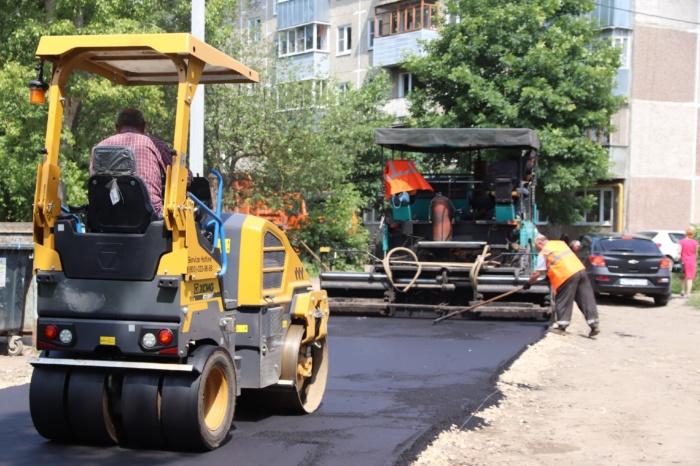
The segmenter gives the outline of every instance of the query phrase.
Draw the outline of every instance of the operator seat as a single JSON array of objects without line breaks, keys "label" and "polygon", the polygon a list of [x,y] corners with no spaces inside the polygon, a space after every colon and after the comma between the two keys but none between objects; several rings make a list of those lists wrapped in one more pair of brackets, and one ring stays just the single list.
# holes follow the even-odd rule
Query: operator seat
[{"label": "operator seat", "polygon": [[88,196],[87,221],[88,231],[108,233],[144,233],[152,221],[157,220],[157,216],[155,212],[146,187],[142,179],[135,175],[136,167],[136,162],[133,149],[127,146],[105,146],[93,147],[92,164],[93,174],[90,178],[88,184]]},{"label": "operator seat", "polygon": [[497,178],[492,183],[491,187],[493,191],[496,205],[505,205],[513,203],[513,199],[519,196],[518,190],[514,189],[514,184],[512,180],[507,178]]},{"label": "operator seat", "polygon": [[130,280],[149,281],[154,279],[161,256],[173,250],[171,236],[163,221],[157,219],[143,180],[135,175],[136,165],[133,148],[124,146],[97,146],[93,148],[92,169],[93,173],[88,182],[88,202],[85,222],[87,229],[85,233],[78,230],[74,216],[56,219],[55,229],[55,248],[61,259],[64,274],[67,279],[83,279]]},{"label": "operator seat", "polygon": [[521,203],[521,193],[518,161],[514,158],[509,158],[496,161],[489,165],[487,176],[488,185],[494,206],[496,219],[501,221],[514,219],[516,215],[520,215]]}]

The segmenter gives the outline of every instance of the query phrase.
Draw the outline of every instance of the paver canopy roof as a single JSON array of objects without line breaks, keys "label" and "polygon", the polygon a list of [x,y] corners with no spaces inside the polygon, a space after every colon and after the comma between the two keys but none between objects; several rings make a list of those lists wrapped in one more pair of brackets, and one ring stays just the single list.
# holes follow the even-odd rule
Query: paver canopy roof
[{"label": "paver canopy roof", "polygon": [[375,130],[375,143],[394,150],[436,153],[483,149],[504,148],[540,149],[539,138],[534,130],[523,128],[441,128],[437,129],[429,128],[390,128]]}]

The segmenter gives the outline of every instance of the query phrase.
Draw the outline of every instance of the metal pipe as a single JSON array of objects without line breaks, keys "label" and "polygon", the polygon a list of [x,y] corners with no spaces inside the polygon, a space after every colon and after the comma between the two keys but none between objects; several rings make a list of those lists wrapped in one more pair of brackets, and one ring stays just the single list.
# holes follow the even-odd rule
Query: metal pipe
[{"label": "metal pipe", "polygon": [[618,190],[617,214],[615,220],[615,232],[623,232],[622,226],[623,224],[623,214],[622,216],[624,205],[624,187],[622,183],[615,183],[611,184],[599,184],[595,187],[611,187]]},{"label": "metal pipe", "polygon": [[481,241],[421,241],[417,243],[417,247],[426,248],[479,248],[484,246],[488,243]]},{"label": "metal pipe", "polygon": [[[388,278],[386,274],[365,273],[354,273],[344,274],[341,272],[333,272],[327,273],[325,272],[320,275],[321,282],[324,287],[329,285],[332,286],[334,281],[340,282],[365,283],[383,283],[388,282]],[[480,275],[478,278],[478,284],[505,284],[520,285],[526,282],[529,277],[516,277],[512,275]],[[444,286],[440,279],[420,278],[415,283],[417,284],[430,285],[430,284]],[[460,278],[456,277],[448,278],[448,284],[452,284],[468,281],[466,277]],[[408,278],[395,278],[393,282],[401,284],[408,283],[412,280]]]},{"label": "metal pipe", "polygon": [[353,281],[351,282],[360,281],[383,281],[387,279],[387,274],[364,273],[358,272],[359,273],[335,272],[323,272],[319,274],[320,281],[326,280]]},{"label": "metal pipe", "polygon": [[472,306],[467,307],[453,312],[438,318],[433,321],[433,325],[441,321],[452,317],[459,314],[470,311],[476,308],[489,303],[503,298],[523,290],[523,286],[515,289],[502,294]]}]

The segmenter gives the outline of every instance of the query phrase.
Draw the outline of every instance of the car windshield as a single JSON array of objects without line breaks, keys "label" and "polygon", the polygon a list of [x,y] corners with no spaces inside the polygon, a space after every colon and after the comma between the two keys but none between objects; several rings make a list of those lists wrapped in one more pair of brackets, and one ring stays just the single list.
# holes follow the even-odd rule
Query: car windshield
[{"label": "car windshield", "polygon": [[612,252],[629,252],[652,253],[659,253],[659,249],[653,241],[631,238],[614,238],[606,240],[600,242],[600,246],[603,251]]},{"label": "car windshield", "polygon": [[677,242],[685,237],[685,235],[681,233],[680,233],[669,233],[669,236],[674,243],[679,243]]}]

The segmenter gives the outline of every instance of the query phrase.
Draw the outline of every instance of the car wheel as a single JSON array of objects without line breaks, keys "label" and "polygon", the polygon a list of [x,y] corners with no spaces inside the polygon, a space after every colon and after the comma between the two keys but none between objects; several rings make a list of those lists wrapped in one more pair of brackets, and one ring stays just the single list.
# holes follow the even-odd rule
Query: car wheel
[{"label": "car wheel", "polygon": [[654,296],[654,302],[656,306],[663,306],[667,305],[671,297],[670,293],[669,295],[664,295]]}]

